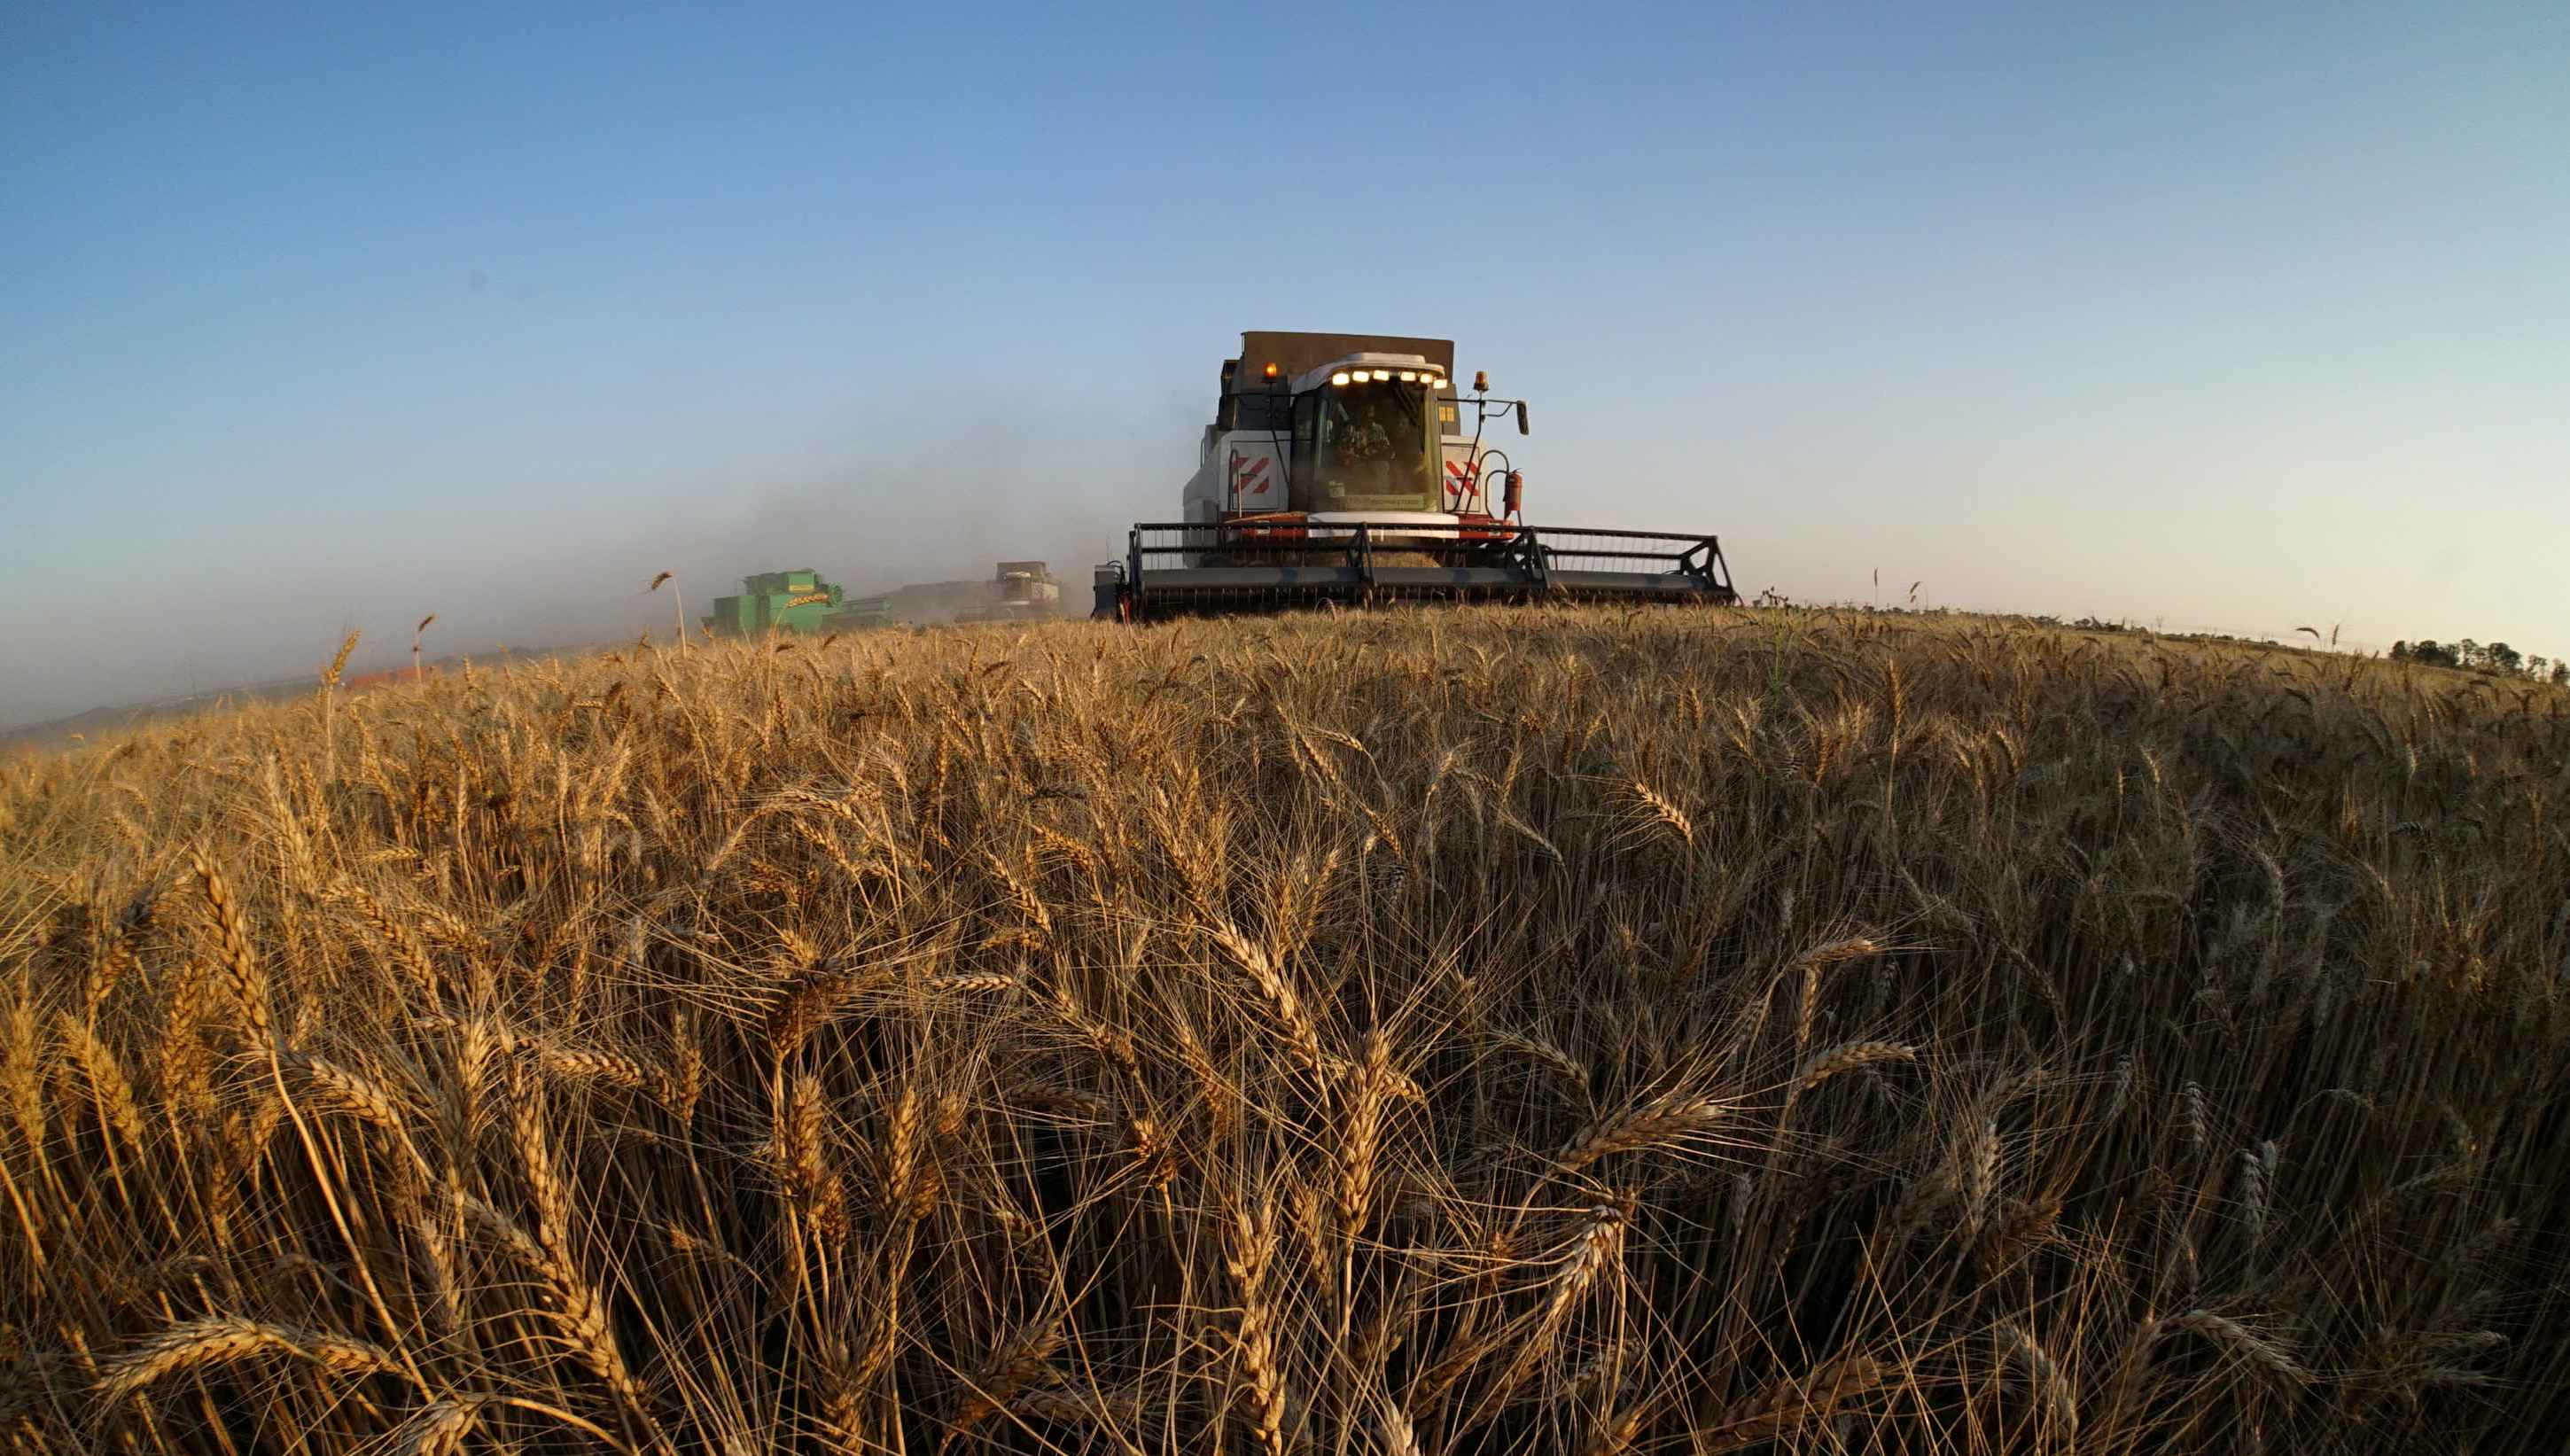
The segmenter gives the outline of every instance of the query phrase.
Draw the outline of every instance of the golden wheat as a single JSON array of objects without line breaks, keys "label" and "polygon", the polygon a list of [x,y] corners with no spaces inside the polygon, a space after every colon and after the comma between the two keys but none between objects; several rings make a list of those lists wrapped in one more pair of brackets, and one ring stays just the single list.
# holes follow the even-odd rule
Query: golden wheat
[{"label": "golden wheat", "polygon": [[0,764],[0,1418],[14,1450],[454,1452],[470,1449],[1424,1452],[2539,1450],[2570,1421],[2570,1295],[2556,1278],[2570,1202],[2555,1110],[2570,1104],[2569,694],[2355,658],[1955,616],[1531,609],[1290,617],[1129,631],[1083,624],[623,650],[152,726]]}]

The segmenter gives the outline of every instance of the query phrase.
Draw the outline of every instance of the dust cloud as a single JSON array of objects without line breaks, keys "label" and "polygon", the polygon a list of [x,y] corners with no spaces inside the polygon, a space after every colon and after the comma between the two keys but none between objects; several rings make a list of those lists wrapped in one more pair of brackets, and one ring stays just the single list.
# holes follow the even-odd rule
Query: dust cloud
[{"label": "dust cloud", "polygon": [[[1085,608],[1090,565],[1120,554],[1127,525],[1172,513],[1192,457],[1202,401],[1168,396],[1129,404],[1117,419],[1055,411],[996,425],[986,418],[918,416],[819,454],[818,461],[747,482],[727,463],[708,464],[703,488],[645,509],[620,498],[612,483],[561,488],[551,524],[475,533],[468,549],[294,551],[89,602],[19,605],[0,620],[0,731],[107,708],[131,708],[272,684],[311,685],[348,630],[363,632],[351,675],[408,667],[414,624],[433,611],[424,661],[614,646],[646,634],[668,642],[683,600],[687,630],[747,573],[809,567],[857,598],[925,582],[989,579],[999,559],[1043,559],[1063,582],[1066,611]],[[676,575],[654,593],[645,587],[662,570]],[[599,500],[594,520],[572,503]]]}]

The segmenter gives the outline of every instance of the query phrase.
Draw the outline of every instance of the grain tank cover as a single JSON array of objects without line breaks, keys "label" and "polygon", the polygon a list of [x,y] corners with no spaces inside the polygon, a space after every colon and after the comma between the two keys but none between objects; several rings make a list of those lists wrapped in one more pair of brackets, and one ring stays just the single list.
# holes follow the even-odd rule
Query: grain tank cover
[{"label": "grain tank cover", "polygon": [[777,594],[797,595],[821,589],[816,569],[805,568],[792,570],[754,574],[743,579],[744,591],[752,595]]},{"label": "grain tank cover", "polygon": [[1267,363],[1279,364],[1279,377],[1289,381],[1317,368],[1361,352],[1421,356],[1451,378],[1455,343],[1447,339],[1375,335],[1270,331],[1244,331],[1236,388],[1255,389]]}]

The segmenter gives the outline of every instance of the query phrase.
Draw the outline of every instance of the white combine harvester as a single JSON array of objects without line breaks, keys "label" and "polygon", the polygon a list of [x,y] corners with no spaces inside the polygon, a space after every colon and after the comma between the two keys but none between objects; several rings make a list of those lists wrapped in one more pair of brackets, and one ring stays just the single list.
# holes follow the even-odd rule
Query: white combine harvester
[{"label": "white combine harvester", "polygon": [[993,580],[985,585],[987,600],[980,606],[958,613],[957,622],[999,622],[1051,618],[1061,614],[1062,588],[1043,561],[999,561]]},{"label": "white combine harvester", "polygon": [[1241,356],[1225,361],[1215,417],[1203,435],[1199,467],[1182,492],[1183,521],[1135,525],[1125,559],[1096,569],[1094,615],[1126,621],[1279,609],[1325,602],[1604,599],[1720,603],[1738,601],[1715,536],[1530,526],[1522,518],[1523,474],[1483,434],[1490,421],[1513,416],[1518,435],[1529,431],[1525,401],[1494,398],[1480,372],[1468,396],[1453,387],[1452,341],[1388,336],[1255,331],[1244,333]]}]

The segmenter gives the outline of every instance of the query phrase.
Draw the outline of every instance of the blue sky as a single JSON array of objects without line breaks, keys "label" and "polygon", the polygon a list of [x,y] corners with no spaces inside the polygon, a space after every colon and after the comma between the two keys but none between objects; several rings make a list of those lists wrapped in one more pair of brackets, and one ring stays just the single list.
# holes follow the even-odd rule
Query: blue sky
[{"label": "blue sky", "polygon": [[313,668],[353,625],[387,663],[430,609],[433,648],[598,639],[667,620],[640,583],[664,567],[704,597],[744,571],[808,563],[863,590],[1046,554],[1071,579],[1177,500],[1220,361],[1250,327],[1434,333],[1535,405],[1524,465],[1537,521],[1721,531],[1744,585],[1825,600],[1918,581],[1936,603],[2281,633],[2311,621],[2359,641],[2470,636],[2570,654],[2570,19],[2563,6],[1635,6],[953,7],[122,7],[27,3],[0,22],[0,723]]}]

